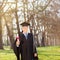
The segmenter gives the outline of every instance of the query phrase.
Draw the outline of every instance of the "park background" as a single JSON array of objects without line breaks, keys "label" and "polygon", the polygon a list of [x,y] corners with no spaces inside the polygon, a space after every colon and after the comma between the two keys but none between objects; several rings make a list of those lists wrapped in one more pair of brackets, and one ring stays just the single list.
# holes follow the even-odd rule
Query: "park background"
[{"label": "park background", "polygon": [[15,40],[17,35],[20,35],[17,33],[20,33],[21,29],[21,28],[20,24],[25,21],[30,23],[31,27],[30,25],[30,29],[34,36],[34,42],[37,48],[37,49],[39,60],[60,60],[60,0],[0,0],[0,60],[16,60],[16,57],[13,51],[13,47],[12,46]]}]

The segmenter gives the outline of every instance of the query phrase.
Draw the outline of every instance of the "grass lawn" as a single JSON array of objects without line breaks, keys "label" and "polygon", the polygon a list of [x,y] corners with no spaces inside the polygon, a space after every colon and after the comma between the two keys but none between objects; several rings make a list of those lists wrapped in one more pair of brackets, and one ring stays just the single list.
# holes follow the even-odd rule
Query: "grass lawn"
[{"label": "grass lawn", "polygon": [[[54,46],[56,47],[41,47],[37,48],[38,52],[39,60],[60,60],[60,47],[58,46]],[[8,48],[5,48],[5,50],[0,50],[0,60],[16,60],[16,56],[14,55],[13,50],[9,50]]]}]

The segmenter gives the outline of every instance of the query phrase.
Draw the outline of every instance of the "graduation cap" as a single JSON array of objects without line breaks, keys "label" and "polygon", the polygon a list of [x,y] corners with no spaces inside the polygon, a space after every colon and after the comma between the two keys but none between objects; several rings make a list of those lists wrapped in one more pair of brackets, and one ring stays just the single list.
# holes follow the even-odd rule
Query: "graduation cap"
[{"label": "graduation cap", "polygon": [[26,26],[30,26],[30,23],[26,22],[24,22],[19,25]]}]

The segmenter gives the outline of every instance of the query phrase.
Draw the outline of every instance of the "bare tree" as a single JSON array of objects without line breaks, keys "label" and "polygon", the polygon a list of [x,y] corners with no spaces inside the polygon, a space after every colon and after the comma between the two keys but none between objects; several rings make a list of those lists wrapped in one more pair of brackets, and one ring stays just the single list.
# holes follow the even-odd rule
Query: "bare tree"
[{"label": "bare tree", "polygon": [[3,45],[2,36],[2,21],[0,17],[0,49],[3,49]]}]

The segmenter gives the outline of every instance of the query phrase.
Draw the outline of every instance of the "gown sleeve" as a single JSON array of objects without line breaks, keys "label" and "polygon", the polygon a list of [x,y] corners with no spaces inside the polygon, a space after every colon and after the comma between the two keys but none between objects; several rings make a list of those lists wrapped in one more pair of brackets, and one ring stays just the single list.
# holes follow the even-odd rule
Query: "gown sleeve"
[{"label": "gown sleeve", "polygon": [[[17,56],[18,50],[17,49],[19,48],[20,51],[20,44],[19,47],[16,46],[16,44],[17,38],[20,38],[18,37],[17,36],[13,44],[13,50],[16,56]],[[20,55],[20,52],[19,53]]]},{"label": "gown sleeve", "polygon": [[[35,53],[37,53],[36,45],[34,40],[35,40],[33,35],[33,54]],[[38,60],[38,53],[36,57],[34,57],[34,54],[33,56],[33,60]]]},{"label": "gown sleeve", "polygon": [[35,41],[33,34],[32,33],[33,45],[33,53],[37,53],[37,51]]}]

